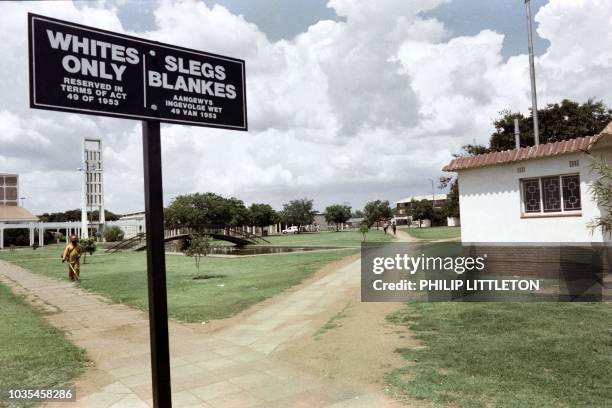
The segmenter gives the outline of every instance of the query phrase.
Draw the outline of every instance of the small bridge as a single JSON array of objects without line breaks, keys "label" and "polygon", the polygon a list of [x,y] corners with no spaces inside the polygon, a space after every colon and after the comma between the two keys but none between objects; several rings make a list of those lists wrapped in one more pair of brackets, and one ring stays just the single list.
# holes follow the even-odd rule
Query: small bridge
[{"label": "small bridge", "polygon": [[[264,243],[271,243],[264,238],[254,234],[234,228],[212,227],[185,227],[176,229],[166,229],[164,235],[164,242],[168,242],[188,238],[197,235],[207,235],[216,240],[221,240],[231,242],[239,246],[252,245]],[[130,250],[137,251],[146,249],[146,233],[140,233],[135,236],[124,240],[108,248],[105,252],[116,252],[124,250]]]}]

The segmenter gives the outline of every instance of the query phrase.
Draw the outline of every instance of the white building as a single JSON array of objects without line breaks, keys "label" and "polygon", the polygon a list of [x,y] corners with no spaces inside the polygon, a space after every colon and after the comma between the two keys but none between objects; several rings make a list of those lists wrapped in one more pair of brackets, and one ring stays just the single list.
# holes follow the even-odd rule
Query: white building
[{"label": "white building", "polygon": [[[447,200],[447,194],[443,193],[439,193],[437,194],[433,194],[427,195],[406,197],[395,202],[396,206],[396,215],[393,220],[395,222],[399,225],[404,225],[412,222],[412,218],[409,214],[412,208],[412,201],[417,201],[427,200],[431,202],[434,208],[442,208]],[[422,220],[421,227],[431,227],[431,220]],[[448,218],[449,222],[457,224],[448,224],[452,226],[458,225],[458,219]],[[417,225],[418,222],[414,221]]]},{"label": "white building", "polygon": [[593,230],[587,225],[602,213],[592,196],[589,186],[598,175],[591,168],[592,159],[603,159],[612,164],[612,122],[598,135],[499,152],[456,158],[443,168],[446,172],[458,172],[462,242],[467,243],[490,243],[501,242],[548,243],[571,242],[575,243],[610,242],[612,238],[602,235],[601,230]]},{"label": "white building", "polygon": [[141,233],[146,232],[145,213],[144,211],[136,211],[127,213],[121,215],[118,221],[110,221],[106,222],[105,227],[113,226],[117,226],[123,230],[124,234],[124,239],[128,239],[133,237]]}]

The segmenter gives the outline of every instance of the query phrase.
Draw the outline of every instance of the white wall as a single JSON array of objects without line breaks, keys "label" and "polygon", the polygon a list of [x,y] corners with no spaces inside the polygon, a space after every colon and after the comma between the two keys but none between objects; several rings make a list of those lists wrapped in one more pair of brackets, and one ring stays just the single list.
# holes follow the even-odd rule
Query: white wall
[{"label": "white wall", "polygon": [[447,217],[447,226],[454,227],[459,226],[461,225],[460,218],[458,217]]},{"label": "white wall", "polygon": [[[587,225],[591,220],[600,215],[600,211],[591,197],[588,184],[597,176],[590,169],[591,157],[582,153],[574,153],[561,156],[459,171],[460,210],[462,241],[467,242],[594,242],[611,241],[608,237],[604,238],[600,231],[591,231]],[[562,216],[534,218],[522,218],[521,198],[519,180],[523,178],[558,175],[580,173],[582,210],[580,216]],[[609,162],[612,161],[612,151],[594,152],[595,158],[605,155]],[[569,160],[579,160],[580,166],[569,168]],[[516,172],[519,167],[525,167],[525,173]]]}]

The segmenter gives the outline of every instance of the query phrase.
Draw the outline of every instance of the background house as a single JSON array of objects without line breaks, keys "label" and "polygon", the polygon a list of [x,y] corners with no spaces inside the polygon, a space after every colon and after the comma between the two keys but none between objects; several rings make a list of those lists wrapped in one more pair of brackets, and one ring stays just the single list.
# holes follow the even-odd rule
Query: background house
[{"label": "background house", "polygon": [[[427,200],[431,202],[433,207],[434,208],[442,209],[448,199],[447,194],[441,193],[439,194],[407,197],[400,200],[396,201],[396,214],[394,219],[397,225],[403,225],[410,224],[412,220],[410,216],[410,212],[412,208],[412,200],[416,201]],[[423,220],[422,226],[430,226],[429,220]]]},{"label": "background house", "polygon": [[571,242],[576,243],[609,242],[611,237],[603,236],[601,231],[589,228],[588,223],[602,214],[588,187],[598,175],[591,170],[592,159],[602,159],[612,163],[612,123],[603,132],[597,135],[505,151],[457,158],[444,167],[445,171],[458,172],[462,241],[469,243],[481,243],[502,242],[548,243]]},{"label": "background house", "polygon": [[33,245],[35,241],[36,225],[39,221],[37,217],[24,208],[19,205],[19,178],[17,174],[0,174],[0,249],[4,247],[5,235],[5,231],[11,230],[28,230],[29,240],[30,245]]}]

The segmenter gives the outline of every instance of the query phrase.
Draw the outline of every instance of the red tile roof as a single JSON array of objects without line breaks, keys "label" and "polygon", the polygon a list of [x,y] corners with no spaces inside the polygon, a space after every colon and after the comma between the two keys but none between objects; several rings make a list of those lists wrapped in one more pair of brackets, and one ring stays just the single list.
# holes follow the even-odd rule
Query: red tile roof
[{"label": "red tile roof", "polygon": [[448,164],[442,170],[451,172],[473,168],[489,166],[555,156],[572,153],[580,151],[589,151],[593,146],[603,135],[603,133],[596,135],[577,138],[551,143],[541,144],[537,146],[525,147],[517,149],[482,154],[473,156],[459,157],[454,159]]}]

